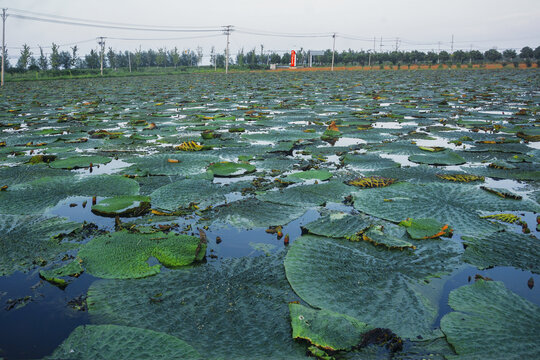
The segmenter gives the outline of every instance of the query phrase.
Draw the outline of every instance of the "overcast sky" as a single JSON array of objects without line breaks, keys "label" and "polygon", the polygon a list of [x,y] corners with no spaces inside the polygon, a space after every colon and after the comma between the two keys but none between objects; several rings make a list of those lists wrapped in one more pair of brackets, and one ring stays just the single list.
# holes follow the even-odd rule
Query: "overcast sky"
[{"label": "overcast sky", "polygon": [[[382,38],[383,51],[395,49],[398,37],[398,49],[439,50],[450,50],[452,38],[454,34],[454,49],[467,49],[471,47],[484,51],[495,46],[500,50],[510,48],[535,47],[540,45],[540,0],[387,0],[383,1],[343,0],[195,0],[191,1],[177,0],[127,1],[97,0],[0,0],[0,6],[8,9],[7,14],[41,17],[41,15],[25,13],[16,10],[96,21],[150,26],[203,27],[214,29],[224,25],[234,25],[237,30],[231,34],[231,55],[242,48],[246,51],[256,48],[259,53],[261,43],[265,50],[316,49],[332,48],[332,36],[316,37],[293,37],[252,35],[244,32],[265,32],[295,34],[326,34],[337,33],[336,50],[373,49],[373,38],[376,38],[375,50],[379,52]],[[199,45],[208,56],[213,45],[220,52],[225,48],[226,38],[218,32],[204,33],[157,32],[98,28],[49,23],[8,16],[6,24],[6,40],[10,58],[17,58],[22,45],[50,47],[52,42],[63,45],[64,50],[76,42],[82,55],[97,47],[96,36],[107,36],[106,46],[117,50],[159,48],[195,49]],[[147,39],[183,38],[200,37],[195,39],[159,40],[119,40],[111,38]],[[40,52],[37,48],[32,50],[36,54]]]}]

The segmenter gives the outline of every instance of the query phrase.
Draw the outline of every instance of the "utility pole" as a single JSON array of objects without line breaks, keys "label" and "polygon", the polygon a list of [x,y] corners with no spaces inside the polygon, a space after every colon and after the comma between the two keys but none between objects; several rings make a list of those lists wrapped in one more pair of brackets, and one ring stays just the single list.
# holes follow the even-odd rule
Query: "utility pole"
[{"label": "utility pole", "polygon": [[376,38],[374,35],[373,44],[373,51],[375,54],[376,50]]},{"label": "utility pole", "polygon": [[128,58],[129,70],[130,74],[132,72],[131,61],[130,56],[130,52],[128,49]]},{"label": "utility pole", "polygon": [[224,34],[227,35],[226,53],[225,66],[226,74],[228,74],[229,56],[229,42],[230,44],[229,37],[232,30],[232,25],[226,25],[228,26],[224,26]]},{"label": "utility pole", "polygon": [[100,58],[100,73],[102,77],[103,75],[103,64],[104,58],[105,42],[104,37],[100,37],[97,39],[99,39],[98,43],[101,47]]},{"label": "utility pole", "polygon": [[397,53],[399,44],[399,39],[400,38],[396,37],[396,41],[395,50]]},{"label": "utility pole", "polygon": [[335,33],[331,36],[333,37],[333,41],[332,58],[331,71],[335,70],[334,69],[334,65],[335,49],[335,41],[336,35]]},{"label": "utility pole", "polygon": [[7,8],[3,8],[2,11],[3,28],[2,39],[2,55],[1,74],[1,85],[3,88],[4,84],[4,80],[5,60],[5,22],[8,15],[6,13]]},{"label": "utility pole", "polygon": [[442,42],[438,41],[438,53],[437,64],[441,63],[440,62],[440,51],[441,43]]},{"label": "utility pole", "polygon": [[382,54],[382,48],[383,46],[382,41],[382,37],[381,35],[380,42],[380,51]]},{"label": "utility pole", "polygon": [[452,34],[451,48],[451,52],[453,55],[454,47],[454,34]]}]

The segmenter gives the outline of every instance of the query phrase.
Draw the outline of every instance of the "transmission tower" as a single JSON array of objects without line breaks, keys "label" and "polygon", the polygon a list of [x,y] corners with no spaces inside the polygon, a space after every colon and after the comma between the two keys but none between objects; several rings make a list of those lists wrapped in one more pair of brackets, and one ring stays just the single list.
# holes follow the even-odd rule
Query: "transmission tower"
[{"label": "transmission tower", "polygon": [[230,34],[233,30],[233,26],[231,25],[226,25],[228,26],[223,26],[224,29],[223,32],[226,36],[227,34],[226,52],[225,65],[226,74],[228,74],[229,56],[229,46],[230,42],[229,40]]},{"label": "transmission tower", "polygon": [[105,41],[105,37],[101,37],[97,38],[99,39],[98,43],[101,47],[100,56],[100,73],[102,77],[103,75],[103,63],[104,59]]},{"label": "transmission tower", "polygon": [[3,7],[2,12],[3,27],[2,40],[2,55],[1,74],[1,85],[3,88],[4,84],[5,55],[6,54],[5,49],[5,25],[6,19],[8,15],[6,13],[7,9]]}]

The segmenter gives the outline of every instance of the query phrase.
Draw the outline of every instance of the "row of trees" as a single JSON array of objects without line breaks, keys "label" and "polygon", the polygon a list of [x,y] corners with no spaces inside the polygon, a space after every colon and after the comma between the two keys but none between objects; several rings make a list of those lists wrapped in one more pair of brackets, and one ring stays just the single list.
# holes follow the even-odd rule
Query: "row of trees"
[{"label": "row of trees", "polygon": [[[60,51],[59,46],[53,43],[51,47],[51,53],[46,55],[40,46],[37,58],[32,52],[29,46],[25,44],[20,52],[20,56],[15,67],[11,67],[12,71],[40,70],[81,69],[99,69],[102,55],[104,66],[112,69],[125,68],[138,69],[148,67],[177,67],[200,66],[203,56],[203,50],[198,46],[195,51],[189,50],[179,51],[176,47],[171,50],[161,48],[157,50],[115,51],[110,48],[102,54],[95,50],[91,50],[89,54],[79,57],[79,50],[77,46],[70,47],[70,51]],[[529,63],[535,60],[540,62],[540,46],[533,49],[527,46],[521,49],[519,54],[511,48],[500,52],[494,48],[483,53],[477,50],[466,51],[458,50],[452,53],[445,51],[436,52],[432,51],[425,53],[418,50],[385,52],[376,53],[363,50],[359,51],[349,50],[335,53],[335,63],[340,65],[397,64],[426,64],[449,63],[455,64],[506,61],[511,62],[524,61]],[[290,53],[280,54],[273,52],[269,53],[264,51],[262,44],[259,51],[253,49],[245,53],[243,49],[237,53],[235,59],[229,59],[230,63],[240,67],[257,68],[263,68],[271,64],[281,64],[286,65],[290,63]],[[210,59],[211,65],[220,68],[225,67],[225,55],[217,53],[212,46]],[[313,64],[318,65],[326,65],[331,63],[332,50],[325,50],[324,55],[313,57]],[[298,65],[307,65],[309,58],[309,53],[303,49],[296,52]],[[9,61],[6,68],[10,69]]]}]

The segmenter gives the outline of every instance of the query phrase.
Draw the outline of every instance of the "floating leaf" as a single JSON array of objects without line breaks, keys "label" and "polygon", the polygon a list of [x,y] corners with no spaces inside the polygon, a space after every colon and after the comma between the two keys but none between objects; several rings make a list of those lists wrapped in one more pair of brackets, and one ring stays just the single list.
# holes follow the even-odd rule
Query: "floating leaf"
[{"label": "floating leaf", "polygon": [[[297,299],[286,280],[283,268],[283,256],[277,255],[223,260],[218,267],[208,264],[172,272],[165,272],[146,279],[103,281],[94,282],[88,292],[89,313],[94,322],[107,324],[112,323],[140,327],[169,334],[188,341],[206,359],[216,358],[233,359],[297,359],[305,358],[305,347],[292,341],[290,324],[287,320],[289,315],[288,302]],[[150,301],[157,294],[162,294],[157,301]]]},{"label": "floating leaf", "polygon": [[460,262],[460,247],[450,242],[425,241],[417,245],[416,251],[390,251],[380,247],[376,247],[366,242],[352,242],[345,240],[311,236],[302,236],[291,244],[285,260],[285,268],[288,280],[295,291],[302,299],[312,306],[345,314],[376,327],[390,328],[400,336],[415,339],[418,335],[429,336],[432,330],[432,325],[437,315],[438,287],[420,283],[430,277],[452,271]]},{"label": "floating leaf", "polygon": [[164,359],[180,358],[185,359],[203,359],[196,350],[185,342],[171,335],[150,330],[139,328],[115,325],[84,325],[76,328],[70,335],[53,353],[48,359],[135,359],[139,358]]},{"label": "floating leaf", "polygon": [[184,209],[189,208],[190,204],[198,204],[199,208],[204,209],[209,206],[215,206],[225,201],[224,193],[227,190],[207,180],[195,179],[183,179],[161,187],[150,194],[153,207],[167,211],[175,211],[179,209]]},{"label": "floating leaf", "polygon": [[366,216],[360,215],[352,215],[341,212],[332,212],[323,216],[317,220],[307,224],[304,227],[308,232],[312,234],[338,238],[343,238],[352,236],[368,228],[372,224],[372,220]]},{"label": "floating leaf", "polygon": [[176,267],[188,265],[205,257],[206,245],[197,237],[179,234],[172,232],[168,233],[158,232],[149,234],[131,233],[124,230],[109,234],[95,237],[80,250],[78,255],[83,260],[82,265],[88,272],[97,277],[126,279],[127,278],[139,278],[154,275],[160,272],[160,264],[150,265],[146,262],[152,257],[156,258],[162,265],[169,267]]},{"label": "floating leaf", "polygon": [[320,184],[294,186],[288,187],[282,190],[272,191],[257,196],[258,199],[280,204],[300,206],[318,206],[330,201],[337,202],[341,202],[344,196],[349,193],[352,188],[340,182],[334,181]]},{"label": "floating leaf", "polygon": [[419,218],[429,217],[446,224],[451,224],[455,231],[465,235],[477,236],[481,234],[486,235],[501,229],[501,227],[479,217],[478,210],[494,211],[509,210],[524,210],[537,211],[539,206],[531,202],[514,202],[503,199],[481,190],[472,185],[445,183],[430,183],[423,185],[416,185],[408,183],[399,183],[388,187],[362,190],[354,193],[354,208],[368,214],[398,223],[406,217]]},{"label": "floating leaf", "polygon": [[358,241],[363,240],[371,243],[377,246],[384,246],[390,249],[398,249],[402,250],[407,248],[416,249],[416,247],[405,238],[405,231],[392,224],[385,225],[375,225],[370,228],[359,236],[354,236],[348,239],[352,241]]},{"label": "floating leaf", "polygon": [[226,205],[220,206],[212,210],[211,217],[216,221],[226,223],[239,228],[249,229],[261,227],[266,228],[277,225],[284,225],[300,217],[305,213],[305,209],[297,206],[276,204],[258,200],[253,198],[236,201]]},{"label": "floating leaf", "polygon": [[466,358],[475,359],[530,359],[537,358],[539,353],[537,335],[540,322],[540,307],[507,290],[502,282],[478,280],[474,284],[463,286],[452,291],[449,296],[449,305],[456,311],[445,315],[441,320],[441,329],[446,335],[448,342],[453,346],[457,353],[456,359]]},{"label": "floating leaf", "polygon": [[221,162],[215,163],[210,165],[207,169],[213,172],[214,176],[219,177],[233,177],[245,175],[256,171],[256,167],[252,165],[247,163]]},{"label": "floating leaf", "polygon": [[483,181],[486,179],[482,176],[480,176],[465,174],[436,174],[436,176],[442,179],[454,182],[467,182],[465,183],[476,181]]},{"label": "floating leaf", "polygon": [[347,182],[348,185],[364,188],[384,187],[393,184],[397,179],[379,177],[377,176],[371,176],[369,177],[365,177],[357,178],[353,180]]},{"label": "floating leaf", "polygon": [[66,221],[64,218],[46,218],[35,216],[1,215],[0,220],[0,276],[9,275],[16,271],[27,271],[38,265],[43,265],[54,260],[59,255],[71,249],[77,248],[78,244],[68,243],[63,243],[58,239],[54,239],[53,236],[70,233],[81,226],[80,224]]},{"label": "floating leaf", "polygon": [[466,163],[465,159],[456,153],[450,150],[445,151],[432,153],[433,154],[427,154],[413,155],[409,156],[408,160],[417,163],[433,165],[460,165]]},{"label": "floating leaf", "polygon": [[150,208],[150,197],[138,195],[126,195],[122,196],[118,196],[110,198],[107,198],[92,206],[92,212],[101,216],[113,217],[117,216],[126,217],[133,217],[140,216],[147,212]]},{"label": "floating leaf", "polygon": [[197,143],[193,141],[188,141],[190,142],[184,142],[176,147],[175,148],[176,150],[185,151],[199,151],[203,150],[203,146],[198,144]]},{"label": "floating leaf", "polygon": [[437,238],[441,236],[448,236],[452,233],[452,229],[450,228],[448,224],[443,224],[434,219],[427,218],[425,219],[413,219],[409,218],[399,223],[399,225],[406,227],[408,233],[411,238],[416,239],[428,239]]},{"label": "floating leaf", "polygon": [[497,266],[509,266],[540,273],[540,265],[538,261],[540,257],[540,243],[538,239],[531,235],[524,235],[509,231],[504,231],[485,237],[463,237],[463,241],[466,246],[463,260],[482,269]]},{"label": "floating leaf", "polygon": [[481,216],[481,218],[488,219],[493,219],[512,224],[516,223],[522,223],[522,219],[518,216],[513,214],[493,214],[491,215]]},{"label": "floating leaf", "polygon": [[287,179],[291,179],[311,180],[315,179],[316,180],[324,181],[330,179],[333,175],[332,173],[327,170],[316,170],[312,169],[307,171],[299,172],[294,173],[287,176]]},{"label": "floating leaf", "polygon": [[350,316],[323,309],[317,310],[295,303],[289,303],[289,307],[292,329],[292,337],[295,339],[303,339],[320,348],[333,351],[342,350],[346,350],[358,345],[361,342],[362,334],[371,329],[369,325],[362,322]]},{"label": "floating leaf", "polygon": [[92,165],[104,164],[109,163],[112,159],[108,157],[98,156],[77,156],[64,159],[58,159],[49,163],[50,168],[65,169],[71,169],[86,168]]},{"label": "floating leaf", "polygon": [[492,187],[481,186],[480,188],[486,191],[494,194],[502,198],[507,198],[516,200],[520,200],[523,198],[519,195],[517,195],[505,189],[501,188],[490,188]]}]

